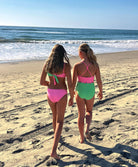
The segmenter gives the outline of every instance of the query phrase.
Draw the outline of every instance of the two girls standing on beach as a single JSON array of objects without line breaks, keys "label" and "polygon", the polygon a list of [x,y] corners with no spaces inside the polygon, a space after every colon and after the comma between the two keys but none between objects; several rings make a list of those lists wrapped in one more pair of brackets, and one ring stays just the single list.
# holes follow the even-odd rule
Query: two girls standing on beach
[{"label": "two girls standing on beach", "polygon": [[[45,65],[44,65],[40,81],[40,85],[48,86],[47,92],[48,102],[52,111],[53,115],[54,142],[52,149],[51,156],[57,159],[60,159],[56,152],[58,144],[60,138],[63,125],[65,111],[67,103],[67,88],[65,82],[65,77],[67,77],[67,82],[69,90],[70,96],[69,105],[73,105],[74,90],[76,85],[77,79],[78,77],[78,81],[76,89],[76,100],[78,108],[78,125],[80,133],[80,143],[83,143],[85,138],[84,135],[84,127],[85,109],[86,106],[86,127],[85,134],[87,139],[91,140],[91,136],[89,132],[89,129],[92,117],[92,110],[94,102],[94,96],[95,92],[94,83],[94,76],[96,76],[96,80],[99,88],[99,91],[98,95],[99,99],[102,99],[102,84],[101,80],[99,67],[97,63],[96,58],[92,50],[89,45],[85,44],[80,45],[79,50],[79,55],[82,61],[75,64],[73,71],[73,82],[71,76],[71,68],[67,54],[65,50],[62,45],[57,44],[53,48],[48,60],[47,60]],[[47,75],[49,76],[50,82],[45,80]],[[66,62],[65,64],[64,59]]]}]

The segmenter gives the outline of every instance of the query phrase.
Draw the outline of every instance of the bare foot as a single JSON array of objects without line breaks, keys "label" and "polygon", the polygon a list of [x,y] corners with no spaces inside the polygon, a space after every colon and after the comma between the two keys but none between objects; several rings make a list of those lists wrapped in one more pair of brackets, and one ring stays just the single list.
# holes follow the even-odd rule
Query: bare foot
[{"label": "bare foot", "polygon": [[51,152],[51,157],[55,158],[55,159],[59,160],[61,158],[56,154],[58,153],[54,153],[52,154]]},{"label": "bare foot", "polygon": [[81,144],[84,143],[85,138],[82,139],[79,135],[79,141]]},{"label": "bare foot", "polygon": [[85,133],[86,139],[88,139],[90,142],[92,139],[92,138],[89,132],[87,132]]}]

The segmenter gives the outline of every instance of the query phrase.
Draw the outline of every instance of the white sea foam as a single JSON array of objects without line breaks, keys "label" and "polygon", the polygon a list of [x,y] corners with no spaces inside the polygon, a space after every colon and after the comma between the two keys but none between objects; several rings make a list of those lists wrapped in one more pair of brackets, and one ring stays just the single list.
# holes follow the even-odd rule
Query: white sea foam
[{"label": "white sea foam", "polygon": [[118,52],[123,51],[138,50],[138,40],[88,40],[90,41],[84,40],[54,40],[50,41],[33,41],[30,43],[22,43],[18,42],[10,43],[0,43],[0,63],[4,62],[15,61],[31,60],[35,60],[46,59],[49,55],[53,46],[57,43],[58,43],[64,46],[68,53],[68,54],[76,56],[78,55],[78,48],[81,43],[88,43],[92,49],[93,49],[96,54],[101,53]]}]

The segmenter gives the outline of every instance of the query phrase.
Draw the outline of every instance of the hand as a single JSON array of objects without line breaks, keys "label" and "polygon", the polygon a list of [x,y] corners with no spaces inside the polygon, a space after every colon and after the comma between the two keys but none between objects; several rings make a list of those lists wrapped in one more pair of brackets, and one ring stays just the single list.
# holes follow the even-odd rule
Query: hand
[{"label": "hand", "polygon": [[73,104],[73,98],[70,98],[68,104],[68,106],[72,106]]},{"label": "hand", "polygon": [[49,86],[49,81],[45,81],[43,82],[39,83],[44,86]]},{"label": "hand", "polygon": [[97,95],[97,96],[99,99],[100,101],[103,97],[103,96],[102,92],[99,92]]},{"label": "hand", "polygon": [[49,81],[45,81],[45,86],[49,86]]}]

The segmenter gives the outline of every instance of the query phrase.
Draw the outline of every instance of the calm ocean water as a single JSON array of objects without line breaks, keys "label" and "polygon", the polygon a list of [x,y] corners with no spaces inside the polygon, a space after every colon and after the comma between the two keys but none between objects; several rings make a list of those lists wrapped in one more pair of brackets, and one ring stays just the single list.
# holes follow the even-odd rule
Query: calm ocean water
[{"label": "calm ocean water", "polygon": [[64,28],[58,28],[36,27],[24,27],[4,26],[0,26],[0,63],[9,62],[20,61],[31,60],[35,60],[46,59],[49,55],[52,48],[56,43],[62,44],[70,55],[77,56],[78,54],[78,48],[80,44],[85,42],[89,44],[96,54],[101,53],[118,52],[123,51],[138,50],[138,30],[128,30],[94,29],[86,29]]}]

